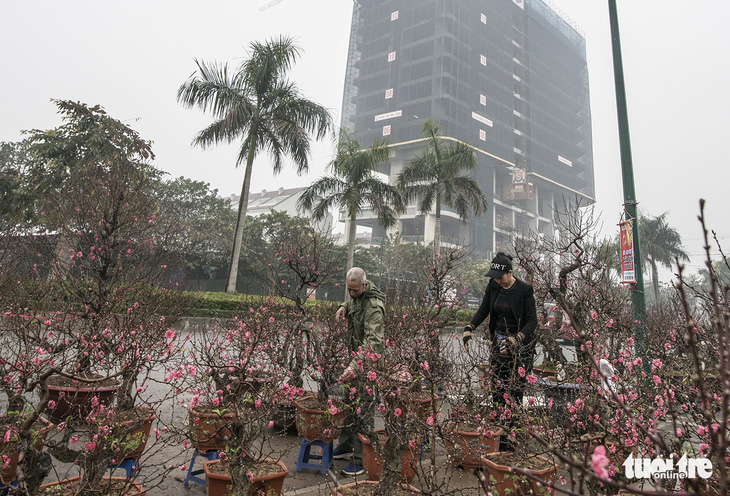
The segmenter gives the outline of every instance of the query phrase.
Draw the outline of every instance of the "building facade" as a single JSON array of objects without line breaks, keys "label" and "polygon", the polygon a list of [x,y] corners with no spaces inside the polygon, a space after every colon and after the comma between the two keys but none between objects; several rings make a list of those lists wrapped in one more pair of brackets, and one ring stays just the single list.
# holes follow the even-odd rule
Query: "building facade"
[{"label": "building facade", "polygon": [[[543,0],[358,0],[354,3],[341,125],[354,132],[365,147],[378,138],[387,139],[393,150],[393,158],[383,171],[393,182],[400,171],[423,146],[421,131],[423,123],[431,117],[441,128],[443,139],[463,141],[474,147],[480,162],[471,175],[479,181],[489,201],[488,213],[462,223],[449,208],[442,208],[442,242],[468,245],[478,255],[489,256],[495,251],[509,248],[509,236],[515,232],[539,232],[551,237],[554,233],[554,213],[568,198],[590,203],[594,201],[594,183],[588,79],[584,38],[576,27]],[[411,204],[396,229],[409,238],[429,243],[433,236],[433,215],[422,215]],[[373,240],[385,234],[370,213],[365,211],[357,223],[373,227]]]},{"label": "building facade", "polygon": [[[297,208],[297,203],[307,187],[287,188],[280,187],[276,190],[271,191],[263,190],[260,192],[250,192],[248,199],[247,216],[254,217],[270,213],[273,211],[284,212],[291,216],[301,215]],[[325,218],[318,222],[314,223],[314,227],[323,232],[331,232],[333,224],[333,216],[329,213]],[[240,195],[232,194],[227,198],[232,209],[237,211],[240,199]]]}]

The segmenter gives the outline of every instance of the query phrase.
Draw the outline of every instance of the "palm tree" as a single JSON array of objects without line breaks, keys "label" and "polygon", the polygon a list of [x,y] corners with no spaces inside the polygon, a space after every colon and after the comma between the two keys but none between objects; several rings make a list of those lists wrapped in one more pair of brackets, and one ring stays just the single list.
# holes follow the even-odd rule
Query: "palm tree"
[{"label": "palm tree", "polygon": [[281,172],[284,155],[292,158],[298,174],[308,171],[308,158],[310,147],[310,133],[320,140],[332,129],[332,120],[327,109],[301,96],[297,87],[286,79],[287,73],[299,56],[300,50],[290,38],[283,37],[262,43],[254,42],[250,44],[250,56],[230,75],[227,65],[196,61],[199,70],[178,89],[178,101],[188,108],[196,106],[213,114],[214,122],[200,132],[192,143],[204,147],[224,142],[228,143],[241,139],[236,167],[245,162],[245,171],[238,211],[226,292],[235,293],[237,274],[248,201],[253,162],[258,153],[266,150],[273,160],[273,173]]},{"label": "palm tree", "polygon": [[397,215],[405,209],[398,189],[384,182],[375,174],[381,165],[389,160],[391,150],[385,142],[376,140],[371,148],[363,149],[353,135],[342,129],[338,137],[335,156],[328,166],[332,174],[321,178],[308,187],[298,201],[298,209],[303,210],[311,210],[314,220],[320,220],[326,216],[330,208],[336,205],[344,209],[349,220],[349,227],[347,237],[348,248],[347,263],[349,268],[354,265],[354,247],[357,216],[365,207],[372,207],[380,223],[387,228],[395,225]]},{"label": "palm tree", "polygon": [[441,226],[440,225],[442,204],[454,209],[462,221],[466,221],[471,211],[475,215],[480,215],[487,210],[487,200],[482,189],[476,180],[461,173],[475,168],[478,162],[473,148],[462,142],[447,144],[441,136],[439,127],[430,118],[423,126],[422,134],[426,138],[427,148],[404,168],[398,176],[397,185],[404,193],[406,201],[417,200],[419,212],[426,214],[433,211],[435,216],[434,237],[434,256],[438,256],[440,249]]},{"label": "palm tree", "polygon": [[657,266],[661,265],[670,269],[675,259],[684,260],[689,260],[689,256],[682,246],[681,237],[677,230],[669,225],[666,220],[667,212],[655,217],[639,216],[639,235],[641,244],[642,266],[651,265],[653,292],[657,302],[659,297],[659,287]]}]

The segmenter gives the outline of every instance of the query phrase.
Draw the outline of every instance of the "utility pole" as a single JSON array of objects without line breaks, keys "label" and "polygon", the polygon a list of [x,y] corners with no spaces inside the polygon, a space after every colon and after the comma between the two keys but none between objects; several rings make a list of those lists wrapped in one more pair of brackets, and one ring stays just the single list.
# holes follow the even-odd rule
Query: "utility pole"
[{"label": "utility pole", "polygon": [[620,41],[616,0],[608,0],[614,69],[615,88],[616,96],[623,186],[624,198],[624,209],[628,217],[633,219],[633,245],[635,278],[635,283],[631,289],[633,309],[635,346],[639,355],[644,361],[645,371],[649,365],[646,359],[647,347],[646,308],[641,258],[636,196],[635,192],[631,149],[626,97]]}]

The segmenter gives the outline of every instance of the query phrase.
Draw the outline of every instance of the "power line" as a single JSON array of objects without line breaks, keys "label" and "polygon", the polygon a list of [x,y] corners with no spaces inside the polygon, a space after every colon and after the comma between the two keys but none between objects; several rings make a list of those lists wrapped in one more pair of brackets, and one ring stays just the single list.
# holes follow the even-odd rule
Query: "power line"
[{"label": "power line", "polygon": [[264,5],[258,10],[263,11],[283,1],[284,0],[271,0],[271,1]]}]

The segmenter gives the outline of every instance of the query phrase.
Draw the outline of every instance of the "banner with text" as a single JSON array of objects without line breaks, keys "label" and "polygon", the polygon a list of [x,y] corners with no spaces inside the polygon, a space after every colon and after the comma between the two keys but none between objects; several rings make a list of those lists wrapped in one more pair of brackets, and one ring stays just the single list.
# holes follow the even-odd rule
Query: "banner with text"
[{"label": "banner with text", "polygon": [[620,228],[620,248],[621,260],[622,278],[621,283],[634,284],[636,283],[635,265],[633,243],[633,224],[632,220],[627,220],[619,224]]}]

